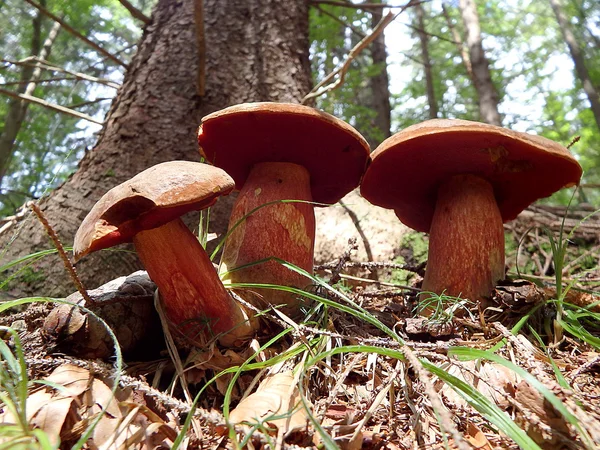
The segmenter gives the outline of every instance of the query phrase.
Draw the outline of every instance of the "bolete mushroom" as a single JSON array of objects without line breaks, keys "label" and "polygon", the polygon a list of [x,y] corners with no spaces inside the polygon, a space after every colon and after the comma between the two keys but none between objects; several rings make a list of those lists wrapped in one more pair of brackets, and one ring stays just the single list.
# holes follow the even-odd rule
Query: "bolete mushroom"
[{"label": "bolete mushroom", "polygon": [[416,230],[430,233],[427,268],[422,287],[424,291],[463,297],[476,301],[489,296],[498,281],[504,278],[504,241],[503,222],[510,221],[535,200],[548,196],[560,189],[578,184],[583,169],[564,146],[545,138],[486,124],[461,120],[434,119],[409,127],[384,141],[372,154],[372,162],[365,174],[361,187],[361,194],[373,204],[392,209],[403,223]]},{"label": "bolete mushroom", "polygon": [[228,194],[234,187],[234,182],[222,169],[205,164],[183,161],[172,161],[153,166],[107,192],[96,204],[84,220],[76,234],[74,242],[74,257],[76,261],[89,253],[123,243],[133,241],[137,253],[149,275],[158,287],[166,316],[177,336],[199,346],[214,335],[223,334],[219,341],[225,345],[233,345],[239,339],[250,335],[251,327],[244,312],[227,292],[208,256],[196,237],[181,220],[180,215],[193,210],[201,210],[214,204],[219,196]]},{"label": "bolete mushroom", "polygon": [[[273,256],[294,264],[312,274],[315,231],[314,207],[310,202],[325,204],[335,203],[358,185],[366,167],[369,156],[369,147],[365,140],[354,128],[333,116],[306,106],[280,103],[251,103],[230,107],[204,117],[198,133],[200,151],[207,161],[223,169],[233,177],[240,192],[232,211],[230,228],[246,215],[259,206],[275,202],[255,211],[232,232],[225,245],[222,258],[223,269],[229,271],[225,276],[230,282],[265,283],[303,288],[310,283],[306,278],[272,260],[255,266],[251,264]],[[266,304],[287,305],[283,310],[292,315],[300,309],[296,297],[274,290],[258,290]],[[299,200],[305,203],[283,203],[279,200]],[[240,270],[230,270],[242,266],[246,266]]]}]

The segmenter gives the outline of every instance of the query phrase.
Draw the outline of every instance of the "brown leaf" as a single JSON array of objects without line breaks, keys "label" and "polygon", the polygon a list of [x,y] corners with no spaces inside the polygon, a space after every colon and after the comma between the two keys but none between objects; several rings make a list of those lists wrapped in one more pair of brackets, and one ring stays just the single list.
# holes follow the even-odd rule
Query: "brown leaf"
[{"label": "brown leaf", "polygon": [[58,444],[60,433],[74,398],[72,397],[60,397],[58,398],[54,398],[42,407],[30,422],[30,424],[39,428],[46,432],[50,440],[54,444]]},{"label": "brown leaf", "polygon": [[89,386],[90,375],[88,370],[74,365],[66,364],[59,367],[52,372],[45,380],[61,385],[66,389],[60,389],[60,394],[63,396],[77,396],[83,393]]},{"label": "brown leaf", "polygon": [[295,384],[295,379],[292,372],[284,372],[267,377],[259,386],[256,392],[241,401],[231,413],[229,418],[230,422],[237,424],[245,422],[253,423],[266,421],[271,425],[282,428],[286,434],[306,427],[308,416],[300,398],[300,393]]}]

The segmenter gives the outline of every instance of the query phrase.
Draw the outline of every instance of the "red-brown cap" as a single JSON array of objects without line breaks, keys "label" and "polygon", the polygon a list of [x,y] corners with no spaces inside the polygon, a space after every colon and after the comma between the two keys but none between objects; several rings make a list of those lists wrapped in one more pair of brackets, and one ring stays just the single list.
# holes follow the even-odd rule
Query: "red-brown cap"
[{"label": "red-brown cap", "polygon": [[439,186],[454,175],[465,174],[477,175],[489,181],[492,185],[503,221],[512,220],[531,203],[540,198],[546,197],[562,188],[577,185],[582,174],[582,169],[569,150],[554,141],[541,137],[486,124],[461,120],[434,119],[409,127],[384,141],[372,154],[372,161],[361,184],[361,193],[371,203],[394,210],[401,221],[415,230],[428,232],[431,224]]},{"label": "red-brown cap", "polygon": [[236,105],[203,117],[198,136],[201,154],[209,162],[222,168],[234,178],[237,189],[241,189],[253,165],[262,162],[288,162],[304,166],[310,174],[312,195],[315,202],[333,204],[359,184],[369,159],[369,146],[363,137],[350,125],[328,114],[303,105],[265,102]]},{"label": "red-brown cap", "polygon": [[74,257],[76,261],[89,253],[126,242],[130,242],[135,234],[140,231],[158,227],[192,210],[200,210],[212,205],[219,196],[228,194],[234,187],[234,181],[226,172],[210,165],[186,161],[172,161],[159,164],[143,171],[129,180],[108,191],[95,205],[85,218],[77,232],[74,241]]}]

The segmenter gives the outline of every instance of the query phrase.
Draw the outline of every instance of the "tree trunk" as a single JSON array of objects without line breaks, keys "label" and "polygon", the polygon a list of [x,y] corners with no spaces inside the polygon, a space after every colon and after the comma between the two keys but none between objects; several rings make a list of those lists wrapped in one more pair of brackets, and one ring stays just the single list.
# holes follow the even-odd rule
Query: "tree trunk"
[{"label": "tree trunk", "polygon": [[469,51],[470,59],[472,67],[474,84],[478,95],[478,101],[481,120],[490,124],[501,126],[501,120],[498,108],[498,94],[492,81],[488,61],[485,55],[482,42],[479,19],[476,7],[475,0],[459,0],[459,4],[465,29],[466,41]]},{"label": "tree trunk", "polygon": [[[96,147],[84,156],[76,173],[41,203],[50,223],[65,243],[70,244],[79,225],[98,198],[109,189],[148,167],[164,161],[181,159],[199,160],[196,133],[201,116],[236,103],[266,100],[295,102],[302,98],[310,89],[310,69],[308,59],[308,4],[302,0],[283,2],[276,0],[204,0],[204,36],[196,36],[195,16],[200,18],[201,0],[159,0],[120,90],[112,105]],[[129,274],[140,266],[132,253],[104,251],[85,257],[78,269],[87,288],[92,288],[118,275]],[[28,270],[28,279],[11,284],[11,294],[63,295],[74,290],[55,258],[47,258],[35,264],[34,271]],[[39,224],[30,215],[25,222],[13,228],[20,230],[17,239],[9,245],[2,263],[50,246]],[[211,218],[226,229],[228,212],[218,205],[211,214]],[[204,79],[205,96],[199,97],[197,82]],[[205,53],[197,44],[205,41]],[[205,55],[204,64],[200,60],[199,55]],[[11,236],[2,236],[4,243]]]},{"label": "tree trunk", "polygon": [[454,25],[447,10],[446,6],[442,3],[442,10],[447,24],[462,60],[464,66],[470,79],[474,81],[474,76],[470,59],[469,54],[465,48],[463,41],[458,31]]},{"label": "tree trunk", "polygon": [[429,118],[434,119],[438,117],[438,107],[435,93],[432,69],[428,48],[429,40],[428,36],[425,30],[425,12],[422,3],[416,2],[414,8],[416,19],[416,27],[420,42],[426,82],[426,90],[429,108]]},{"label": "tree trunk", "polygon": [[575,66],[576,73],[582,84],[585,92],[590,102],[592,111],[597,124],[600,130],[600,97],[591,80],[584,61],[584,56],[571,29],[569,21],[562,10],[561,5],[559,0],[549,0],[555,14],[563,36],[567,44]]},{"label": "tree trunk", "polygon": [[[15,98],[10,104],[4,123],[4,127],[0,136],[0,186],[1,186],[14,152],[16,138],[24,121],[29,103]],[[31,55],[44,60],[48,59],[55,40],[61,27],[59,23],[54,23],[42,47],[40,49],[42,13],[38,11],[38,13],[33,20],[33,34],[31,50]],[[22,66],[20,79],[22,83],[17,91],[22,94],[29,95],[33,95],[42,72],[39,64]]]},{"label": "tree trunk", "polygon": [[[376,113],[374,124],[376,128],[380,130],[382,139],[389,137],[391,133],[391,107],[390,102],[389,79],[387,71],[386,50],[384,33],[380,33],[371,45],[371,53],[373,65],[380,67],[380,72],[375,76],[370,78],[371,92],[371,107]],[[371,22],[373,28],[377,25],[382,18],[382,8],[373,8]],[[380,143],[379,139],[370,138],[369,142],[374,149]]]}]

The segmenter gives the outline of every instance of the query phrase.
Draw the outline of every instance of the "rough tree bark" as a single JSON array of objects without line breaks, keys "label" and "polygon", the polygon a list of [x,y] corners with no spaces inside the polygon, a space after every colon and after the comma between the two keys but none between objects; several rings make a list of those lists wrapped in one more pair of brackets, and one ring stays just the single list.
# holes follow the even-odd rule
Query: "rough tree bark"
[{"label": "rough tree bark", "polygon": [[501,126],[501,118],[498,109],[499,98],[498,93],[492,81],[488,62],[483,49],[479,18],[474,0],[459,0],[459,5],[465,29],[466,41],[469,51],[470,59],[472,67],[474,84],[478,95],[478,101],[481,121],[491,124]]},{"label": "rough tree bark", "polygon": [[429,118],[434,119],[438,117],[438,107],[435,93],[431,62],[428,49],[429,39],[425,29],[425,12],[422,3],[418,2],[414,4],[414,9],[416,20],[416,29],[420,42],[426,82],[426,90],[429,108]]},{"label": "rough tree bark", "polygon": [[[159,0],[120,90],[106,118],[106,124],[95,148],[84,156],[76,173],[40,204],[65,244],[70,244],[77,228],[96,200],[110,188],[148,167],[160,162],[177,159],[199,160],[196,133],[200,118],[208,113],[236,103],[266,100],[295,102],[302,98],[310,89],[310,69],[308,59],[308,4],[303,0],[283,2],[276,0],[204,0],[205,96],[199,97],[196,84],[199,77],[198,42],[195,23],[195,0]],[[128,252],[100,252],[84,259],[78,269],[87,288],[92,288],[118,275],[129,274],[140,266],[136,257]],[[11,294],[63,295],[74,290],[59,264],[54,258],[47,258],[35,264],[35,276],[11,285]],[[10,231],[19,230],[18,238],[6,247],[9,236],[2,236],[3,247],[7,248],[2,263],[50,246],[43,231],[33,218],[29,217],[24,223],[18,224]],[[218,207],[211,217],[226,226],[228,214]]]},{"label": "rough tree bark", "polygon": [[[381,68],[381,71],[375,76],[370,79],[371,95],[371,107],[376,113],[374,124],[381,132],[382,139],[385,139],[391,135],[391,107],[390,102],[389,79],[387,71],[387,57],[384,33],[380,33],[371,45],[371,53],[373,64]],[[373,8],[371,14],[371,22],[373,28],[382,20],[382,8]],[[369,142],[374,149],[380,143],[381,142],[370,137]]]},{"label": "rough tree bark", "polygon": [[558,22],[562,35],[565,40],[574,63],[576,73],[582,84],[591,106],[592,111],[596,122],[600,129],[600,96],[592,82],[585,64],[584,56],[573,33],[568,19],[561,8],[561,4],[559,0],[550,0],[550,3]]},{"label": "rough tree bark", "polygon": [[[0,186],[1,186],[14,152],[16,139],[25,118],[29,103],[19,99],[13,99],[10,103],[9,109],[4,121],[4,126],[0,135]],[[38,11],[35,17],[32,21],[33,27],[33,33],[31,49],[31,55],[43,60],[49,57],[52,47],[61,27],[57,22],[53,24],[42,46],[41,43],[42,13]],[[32,95],[36,88],[42,72],[38,64],[22,65],[20,80],[22,83],[16,91],[21,94]]]}]

